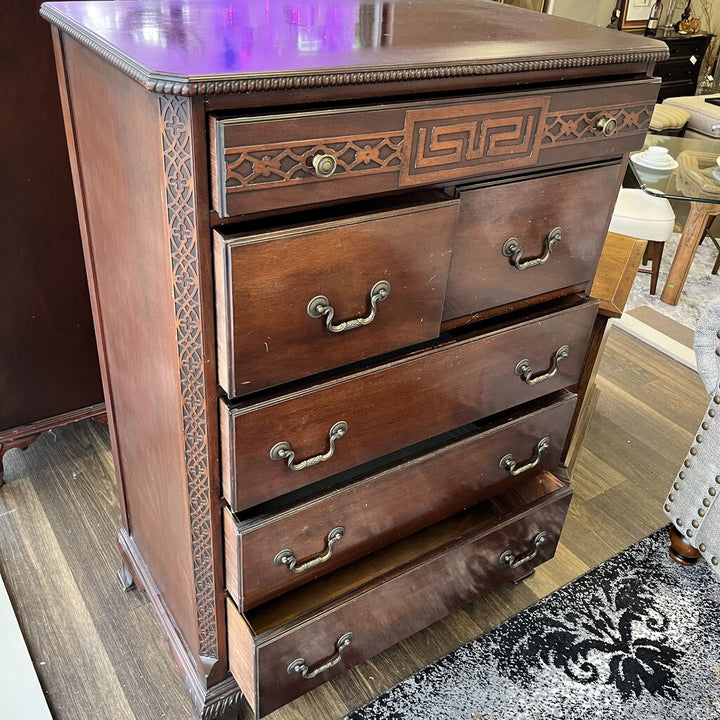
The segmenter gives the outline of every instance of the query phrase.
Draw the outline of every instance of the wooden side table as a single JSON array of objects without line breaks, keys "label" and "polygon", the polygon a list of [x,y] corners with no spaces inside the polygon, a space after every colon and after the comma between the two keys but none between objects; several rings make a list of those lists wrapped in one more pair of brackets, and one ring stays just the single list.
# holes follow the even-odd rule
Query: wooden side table
[{"label": "wooden side table", "polygon": [[607,324],[611,318],[619,318],[622,314],[645,250],[646,241],[614,233],[608,233],[591,290],[591,296],[599,300],[600,304],[588,347],[585,364],[577,388],[578,402],[570,427],[565,453],[565,463],[571,472],[582,444],[588,424],[598,400],[599,391],[595,384],[595,378],[605,345]]}]

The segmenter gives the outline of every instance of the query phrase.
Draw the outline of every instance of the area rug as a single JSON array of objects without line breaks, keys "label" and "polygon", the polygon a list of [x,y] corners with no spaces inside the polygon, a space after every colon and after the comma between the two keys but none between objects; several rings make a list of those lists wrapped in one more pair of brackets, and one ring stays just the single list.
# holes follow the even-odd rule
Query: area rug
[{"label": "area rug", "polygon": [[680,238],[678,233],[674,233],[672,237],[665,243],[656,296],[650,296],[649,291],[650,275],[638,273],[635,280],[626,305],[626,311],[646,305],[694,330],[700,312],[709,299],[720,294],[720,275],[710,275],[718,252],[711,240],[707,237],[697,251],[689,275],[677,306],[667,305],[659,299]]},{"label": "area rug", "polygon": [[688,569],[678,566],[667,556],[668,531],[665,527],[483,635],[390,689],[368,704],[346,716],[345,720],[577,720],[581,719],[674,720],[717,720],[720,716],[720,585],[704,562]]}]

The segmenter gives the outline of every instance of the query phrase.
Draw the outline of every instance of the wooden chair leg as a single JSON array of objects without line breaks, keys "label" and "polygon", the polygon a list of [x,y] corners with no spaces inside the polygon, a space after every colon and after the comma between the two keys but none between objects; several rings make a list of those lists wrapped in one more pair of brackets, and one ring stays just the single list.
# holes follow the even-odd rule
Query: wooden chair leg
[{"label": "wooden chair leg", "polygon": [[646,245],[641,262],[643,266],[647,265],[651,258],[651,242],[648,242]]},{"label": "wooden chair leg", "polygon": [[650,295],[655,295],[656,293],[659,274],[662,258],[664,246],[664,242],[649,241],[647,247],[650,251],[651,265]]},{"label": "wooden chair leg", "polygon": [[669,553],[671,558],[677,563],[681,565],[688,566],[696,564],[701,555],[699,551],[690,545],[674,526],[670,526],[670,542]]}]

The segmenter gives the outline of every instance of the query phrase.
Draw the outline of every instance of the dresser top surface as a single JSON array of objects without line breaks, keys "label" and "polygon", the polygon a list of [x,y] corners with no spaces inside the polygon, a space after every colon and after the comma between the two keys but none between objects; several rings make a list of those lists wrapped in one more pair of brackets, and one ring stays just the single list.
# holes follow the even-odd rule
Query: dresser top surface
[{"label": "dresser top surface", "polygon": [[[417,70],[431,68],[453,68],[453,74],[482,74],[492,65],[495,73],[542,69],[546,65],[569,67],[663,60],[667,50],[660,42],[483,0],[392,0],[388,2],[351,0],[162,0],[126,0],[121,2],[107,1],[44,3],[42,16],[154,90],[164,81],[196,83],[226,79],[306,77],[314,71],[345,73],[396,70],[411,71],[407,79],[416,79]],[[356,82],[376,82],[363,76]]]}]

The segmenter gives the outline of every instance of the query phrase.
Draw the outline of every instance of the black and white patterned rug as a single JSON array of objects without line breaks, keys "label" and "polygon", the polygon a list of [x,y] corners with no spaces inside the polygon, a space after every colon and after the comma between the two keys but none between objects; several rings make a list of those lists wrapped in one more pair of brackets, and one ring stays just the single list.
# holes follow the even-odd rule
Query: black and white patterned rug
[{"label": "black and white patterned rug", "polygon": [[703,562],[689,569],[678,566],[667,556],[668,529],[662,529],[411,677],[348,716],[345,720],[578,720],[582,719],[673,720],[717,720],[720,716],[720,584]]}]

